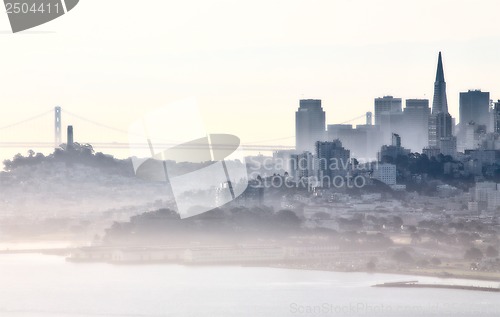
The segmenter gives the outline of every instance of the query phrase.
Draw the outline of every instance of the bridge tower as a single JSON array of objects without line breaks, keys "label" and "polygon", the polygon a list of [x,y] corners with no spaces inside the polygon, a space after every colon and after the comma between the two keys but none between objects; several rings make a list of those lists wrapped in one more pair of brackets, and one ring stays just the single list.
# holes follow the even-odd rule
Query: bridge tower
[{"label": "bridge tower", "polygon": [[62,140],[61,121],[61,107],[55,107],[55,148],[57,148],[62,144]]}]

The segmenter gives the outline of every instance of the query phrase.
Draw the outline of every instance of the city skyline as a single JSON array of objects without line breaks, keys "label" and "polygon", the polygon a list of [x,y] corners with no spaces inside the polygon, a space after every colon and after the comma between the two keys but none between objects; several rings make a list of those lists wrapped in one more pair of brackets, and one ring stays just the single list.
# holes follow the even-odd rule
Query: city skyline
[{"label": "city skyline", "polygon": [[[478,88],[492,93],[492,100],[500,98],[497,92],[500,48],[497,43],[495,15],[500,5],[494,1],[483,1],[481,7],[470,2],[442,1],[438,3],[428,1],[404,5],[396,1],[358,1],[354,3],[342,1],[319,1],[313,5],[299,1],[289,1],[286,6],[260,1],[246,7],[245,14],[238,10],[239,5],[217,0],[216,5],[193,0],[188,3],[151,2],[157,9],[147,21],[136,15],[135,7],[119,2],[123,14],[117,16],[114,25],[107,23],[106,13],[113,11],[118,2],[112,0],[101,4],[87,3],[81,5],[69,15],[40,27],[35,31],[18,34],[2,33],[0,39],[4,52],[2,62],[2,104],[9,109],[8,116],[0,116],[0,127],[15,122],[46,109],[58,106],[122,129],[145,111],[191,96],[197,96],[209,131],[230,133],[240,136],[244,142],[290,138],[279,142],[290,145],[294,143],[293,109],[299,99],[322,99],[328,123],[341,123],[361,115],[372,108],[373,98],[389,95],[410,99],[432,97],[435,53],[442,50],[446,56],[449,108],[451,115],[458,118],[459,92]],[[123,137],[111,132],[104,135],[87,127],[78,129],[80,138],[85,140],[124,141]],[[33,136],[20,129],[7,137],[30,141]],[[42,126],[35,138],[48,139],[53,133]],[[5,30],[9,29],[7,16],[1,15],[0,24]],[[391,12],[391,23],[377,18]],[[442,16],[447,17],[447,26],[441,27]],[[94,16],[92,25],[88,24],[88,15]],[[80,127],[80,122],[63,122]],[[19,50],[23,52],[23,58],[17,59]],[[171,21],[160,26],[154,22]],[[260,23],[253,23],[257,15]]]},{"label": "city skyline", "polygon": [[[356,143],[360,141],[366,144],[366,140],[359,140],[360,134],[379,134],[381,139],[375,142],[375,148],[389,144],[388,140],[393,132],[405,135],[406,146],[412,148],[414,152],[422,153],[425,147],[435,148],[444,147],[443,153],[454,153],[457,148],[457,140],[454,123],[456,119],[450,116],[448,112],[447,91],[441,50],[438,57],[432,109],[428,124],[429,140],[428,144],[423,144],[423,140],[417,141],[418,147],[410,144],[407,138],[414,142],[417,135],[421,140],[421,129],[425,129],[421,122],[429,109],[429,99],[406,99],[387,96],[374,98],[375,102],[372,109],[361,116],[344,123],[350,123],[365,118],[367,125],[357,125],[358,141],[350,140]],[[322,99],[299,99],[299,107],[296,116],[295,150],[299,153],[306,151],[313,153],[315,141],[340,139],[346,140],[337,133],[344,129],[342,124],[332,124],[326,121],[326,113],[322,107]],[[464,104],[464,97],[478,94],[488,97],[487,111],[489,111],[489,99],[490,93],[479,90],[470,90],[466,92],[460,92],[460,114],[464,117],[464,106],[472,109],[476,106],[473,100],[469,100]],[[61,107],[55,107],[55,142],[61,144],[61,128]],[[73,120],[78,119],[115,131],[124,132],[91,119],[87,119],[69,112]],[[254,143],[249,143],[258,151],[270,151],[278,150],[283,144],[277,144],[274,150],[272,145],[266,145],[267,140],[261,140],[262,148]],[[493,129],[493,112],[486,114],[488,131]],[[458,125],[459,137],[464,139],[465,127],[461,120]],[[111,150],[111,154],[116,154],[116,149],[103,147],[97,150]],[[367,124],[372,118],[374,112],[375,122],[374,126]],[[442,130],[439,137],[431,131]],[[369,154],[368,145],[374,141],[370,141],[364,146]],[[269,141],[282,141],[289,138],[277,139],[279,140],[270,139]],[[353,151],[355,145],[351,143],[348,148]],[[412,129],[405,128],[408,124],[413,125]],[[461,152],[468,147],[460,146]],[[401,107],[405,99],[406,108]],[[105,142],[96,144],[104,147]],[[376,132],[372,127],[379,127]],[[300,130],[308,135],[301,135]],[[466,141],[459,139],[460,144]],[[45,152],[38,147],[37,151]],[[465,120],[470,120],[470,114]],[[118,146],[120,142],[113,141]],[[92,142],[81,141],[85,143],[94,143]],[[335,131],[332,136],[331,129]],[[26,124],[32,119],[27,119]],[[467,110],[469,114],[473,110]],[[36,142],[32,148],[36,148]],[[367,157],[371,155],[361,155]]]},{"label": "city skyline", "polygon": [[0,14],[0,106],[0,192],[0,317],[31,316],[212,316],[223,317],[348,315],[353,316],[409,315],[414,316],[500,316],[500,117],[500,33],[498,29],[499,0],[320,0],[254,1],[214,0],[85,1],[76,0],[4,0],[5,12]]}]

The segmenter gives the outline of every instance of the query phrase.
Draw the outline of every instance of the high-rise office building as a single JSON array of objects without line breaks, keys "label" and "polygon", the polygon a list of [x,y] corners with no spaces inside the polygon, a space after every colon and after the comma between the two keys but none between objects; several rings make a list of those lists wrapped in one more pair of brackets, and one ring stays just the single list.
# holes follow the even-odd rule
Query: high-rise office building
[{"label": "high-rise office building", "polygon": [[314,165],[314,159],[313,155],[309,152],[305,152],[298,154],[291,154],[291,175],[295,181],[299,181],[304,178],[314,177],[316,173]]},{"label": "high-rise office building", "polygon": [[404,146],[415,152],[421,152],[423,148],[428,147],[429,122],[431,111],[429,104],[429,100],[425,99],[408,99],[406,102],[406,106],[404,110],[404,123],[405,129],[399,131],[404,141]]},{"label": "high-rise office building", "polygon": [[460,116],[460,126],[464,126],[472,121],[478,125],[486,125],[488,132],[490,127],[489,118],[489,114],[490,92],[483,92],[480,90],[470,90],[467,92],[460,92],[460,106],[459,110]]},{"label": "high-rise office building", "polygon": [[381,141],[380,126],[374,125],[358,125],[354,128],[349,124],[335,124],[327,126],[327,140],[334,140],[339,139],[345,148],[351,151],[351,157],[354,157],[358,159],[368,160],[375,159],[378,151],[384,143]]},{"label": "high-rise office building", "polygon": [[500,133],[500,100],[497,101],[499,102],[495,102],[493,108],[493,116],[494,132],[496,133]]},{"label": "high-rise office building", "polygon": [[460,119],[459,130],[457,135],[458,141],[458,149],[462,152],[466,150],[473,150],[478,148],[478,140],[482,138],[486,133],[494,131],[494,116],[495,114],[494,109],[490,114],[490,93],[479,90],[470,90],[467,92],[460,92],[460,108],[459,106]]},{"label": "high-rise office building", "polygon": [[448,108],[446,90],[446,85],[441,52],[439,52],[435,84],[434,85],[434,94],[432,112],[429,122],[429,147],[439,148],[442,154],[449,155],[454,155],[456,151],[456,138],[454,137],[452,132],[453,128],[453,121],[450,114],[448,112]]},{"label": "high-rise office building", "polygon": [[457,142],[456,137],[452,136],[448,136],[450,137],[441,137],[439,143],[439,145],[440,153],[444,155],[450,156],[454,157],[457,153]]},{"label": "high-rise office building", "polygon": [[392,141],[391,145],[397,147],[401,147],[401,139],[400,135],[396,134],[393,134],[392,137]]},{"label": "high-rise office building", "polygon": [[[358,158],[363,158],[369,161],[371,160],[375,160],[377,156],[377,153],[382,145],[384,144],[381,134],[380,130],[380,126],[374,125],[357,125],[356,130],[364,132],[366,136],[366,146],[364,151],[359,154],[356,151],[356,156],[352,156]],[[350,149],[349,147],[346,148]]]},{"label": "high-rise office building", "polygon": [[446,84],[444,75],[444,71],[441,52],[439,52],[438,59],[438,63],[435,82],[434,87],[434,95],[432,109],[432,114],[434,115],[438,113],[448,113],[448,109],[446,89]]},{"label": "high-rise office building", "polygon": [[395,98],[392,96],[385,96],[382,98],[375,98],[375,125],[380,126],[381,140],[383,144],[387,144],[391,142],[391,137],[392,133],[400,133],[404,127],[402,107],[402,98]]},{"label": "high-rise office building", "polygon": [[301,152],[306,151],[313,153],[315,148],[315,142],[324,140],[326,132],[325,129],[325,124],[326,116],[321,104],[321,100],[306,99],[308,100],[300,100],[300,106],[296,114],[296,150]]},{"label": "high-rise office building", "polygon": [[468,150],[474,150],[480,148],[480,141],[481,135],[485,135],[485,125],[478,126],[475,122],[471,121],[465,125],[462,125],[460,129],[461,138],[460,143],[460,152],[464,152]]},{"label": "high-rise office building", "polygon": [[366,129],[354,129],[352,125],[344,124],[334,124],[327,126],[327,136],[328,140],[340,140],[345,148],[350,150],[353,156],[359,158],[366,158],[368,151],[368,133]]},{"label": "high-rise office building", "polygon": [[375,125],[382,125],[382,115],[397,114],[402,112],[402,98],[395,98],[392,96],[385,96],[381,98],[376,98],[374,102],[375,116]]},{"label": "high-rise office building", "polygon": [[378,161],[384,163],[388,162],[386,161],[395,162],[399,156],[407,156],[410,154],[410,150],[403,147],[400,145],[402,144],[400,135],[396,134],[392,134],[392,140],[391,145],[383,145],[380,150],[378,154]]},{"label": "high-rise office building", "polygon": [[382,163],[384,164],[378,164],[374,170],[373,174],[373,178],[378,180],[388,185],[394,185],[396,184],[396,180],[397,172],[396,165],[392,164]]},{"label": "high-rise office building", "polygon": [[344,148],[340,140],[335,140],[332,142],[316,142],[315,157],[317,161],[315,165],[318,173],[318,178],[323,184],[328,178],[331,182],[335,176],[344,176],[347,174],[350,162],[350,151]]}]

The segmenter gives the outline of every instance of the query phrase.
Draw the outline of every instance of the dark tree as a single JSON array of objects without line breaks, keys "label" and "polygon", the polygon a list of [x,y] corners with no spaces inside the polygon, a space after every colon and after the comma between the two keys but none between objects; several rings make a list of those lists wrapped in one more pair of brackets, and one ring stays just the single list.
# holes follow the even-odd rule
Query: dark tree
[{"label": "dark tree", "polygon": [[483,254],[481,250],[475,247],[472,247],[465,252],[464,258],[468,260],[479,261],[483,258]]},{"label": "dark tree", "polygon": [[411,255],[405,250],[399,250],[395,251],[392,257],[395,261],[403,263],[412,263],[413,261],[413,259]]},{"label": "dark tree", "polygon": [[490,245],[486,250],[486,254],[489,258],[490,257],[494,258],[499,256],[499,251],[494,247]]}]

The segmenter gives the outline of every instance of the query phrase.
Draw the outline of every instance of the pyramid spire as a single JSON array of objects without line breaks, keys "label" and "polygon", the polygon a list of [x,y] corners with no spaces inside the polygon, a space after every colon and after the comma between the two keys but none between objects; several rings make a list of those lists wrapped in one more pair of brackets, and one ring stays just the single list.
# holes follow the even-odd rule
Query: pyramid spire
[{"label": "pyramid spire", "polygon": [[443,68],[442,55],[439,51],[437,71],[436,74],[436,80],[434,86],[434,96],[432,110],[432,114],[443,113],[448,113],[448,109],[446,91],[446,83],[444,77],[444,72]]},{"label": "pyramid spire", "polygon": [[438,61],[437,71],[436,76],[436,82],[445,82],[444,75],[443,65],[442,60],[442,56],[441,52],[439,52]]}]

